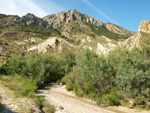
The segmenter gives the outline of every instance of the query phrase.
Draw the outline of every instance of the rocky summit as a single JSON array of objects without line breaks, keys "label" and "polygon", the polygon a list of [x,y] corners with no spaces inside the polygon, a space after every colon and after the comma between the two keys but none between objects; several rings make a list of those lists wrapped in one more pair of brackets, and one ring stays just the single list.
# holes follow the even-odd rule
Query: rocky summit
[{"label": "rocky summit", "polygon": [[48,22],[49,26],[47,27],[57,28],[61,26],[62,24],[67,23],[74,21],[78,21],[82,22],[80,21],[86,21],[84,22],[90,23],[97,26],[102,27],[104,27],[101,21],[98,20],[93,18],[94,17],[91,17],[87,15],[82,14],[79,12],[75,10],[66,10],[68,11],[61,12],[57,14],[51,15],[49,15],[43,18],[44,20]]},{"label": "rocky summit", "polygon": [[25,25],[31,25],[35,26],[46,27],[47,26],[47,22],[42,20],[43,19],[39,18],[36,16],[32,14],[28,13],[28,14],[22,17],[16,17],[16,18],[12,20],[7,23],[9,25],[14,25],[18,24]]},{"label": "rocky summit", "polygon": [[43,18],[40,18],[34,15],[29,13],[22,17],[10,15],[6,16],[8,15],[1,14],[0,18],[9,18],[11,19],[7,20],[6,25],[14,25],[18,24],[23,25],[30,25],[44,27],[56,30],[62,35],[69,38],[72,33],[72,31],[74,31],[76,30],[75,27],[79,27],[76,29],[83,29],[89,31],[91,31],[92,30],[90,25],[92,25],[103,28],[112,32],[115,33],[126,36],[130,36],[134,34],[132,32],[125,29],[116,25],[107,23],[103,23],[99,20],[85,14],[83,14],[79,12],[76,10],[68,10],[55,14],[49,15]]},{"label": "rocky summit", "polygon": [[[101,22],[101,21],[85,14],[83,14],[75,10],[66,10],[68,11],[64,11],[57,14],[49,15],[43,18],[43,20],[48,22],[48,23],[47,27],[49,28],[58,30],[63,36],[70,37],[70,36],[72,32],[75,28],[73,27],[78,27],[78,29],[81,28],[79,29],[84,29],[92,31],[91,30],[91,26],[90,28],[89,24],[92,25],[103,28],[115,33],[126,36],[130,36],[134,34],[132,32],[127,30],[123,28],[113,24],[109,24],[107,23],[105,24]],[[77,26],[73,25],[76,24]]]},{"label": "rocky summit", "polygon": [[144,31],[142,32],[150,33],[150,21],[144,20],[142,21],[141,22],[139,27],[139,31]]}]

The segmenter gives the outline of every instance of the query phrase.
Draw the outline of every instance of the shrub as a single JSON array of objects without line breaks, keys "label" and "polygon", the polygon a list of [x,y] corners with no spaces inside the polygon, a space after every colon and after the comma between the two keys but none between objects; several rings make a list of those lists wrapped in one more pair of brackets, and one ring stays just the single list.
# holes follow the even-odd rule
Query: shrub
[{"label": "shrub", "polygon": [[148,43],[143,45],[140,49],[136,48],[131,51],[127,50],[122,50],[124,51],[117,50],[111,54],[106,58],[96,55],[96,54],[89,51],[88,50],[79,55],[75,58],[76,65],[73,66],[72,71],[72,72],[68,74],[65,78],[66,79],[65,84],[67,84],[67,89],[71,90],[71,89],[78,95],[85,96],[83,95],[88,95],[93,99],[97,101],[97,103],[100,103],[112,105],[120,105],[119,101],[121,100],[125,102],[126,104],[127,100],[132,99],[134,103],[133,106],[142,105],[146,107],[150,101],[150,75],[150,48],[149,43],[145,42]]},{"label": "shrub", "polygon": [[72,72],[74,64],[75,66],[76,64],[75,59],[75,55],[74,54],[70,52],[66,52],[63,57],[65,61],[65,72],[67,73]]},{"label": "shrub", "polygon": [[64,76],[61,80],[62,85],[65,85],[67,82],[68,81],[68,77]]},{"label": "shrub", "polygon": [[14,90],[16,95],[20,96],[24,96],[29,97],[31,98],[35,96],[35,95],[34,91],[35,92],[37,88],[36,83],[36,81],[31,79],[26,78],[19,75],[13,75],[15,76],[4,77],[0,78],[4,81],[4,83],[10,90]]},{"label": "shrub", "polygon": [[41,107],[44,112],[47,113],[54,113],[55,111],[55,110],[54,106],[53,106],[42,97],[36,97],[36,96],[35,92],[37,88],[36,83],[36,81],[20,75],[15,75],[11,76],[4,76],[1,78],[3,81],[4,85],[8,87],[9,89],[14,91],[15,92],[15,96],[24,96],[30,98],[31,98],[37,102],[39,103],[39,107]]},{"label": "shrub", "polygon": [[115,95],[114,96],[111,92],[110,94],[106,94],[106,99],[107,99],[106,103],[109,105],[119,105],[120,104],[118,100]]},{"label": "shrub", "polygon": [[42,108],[45,113],[55,113],[55,107],[51,105],[48,101],[46,101],[46,100],[42,102],[42,104],[43,108]]},{"label": "shrub", "polygon": [[111,84],[112,81],[110,80],[114,77],[110,74],[111,75],[107,75],[109,74],[108,72],[112,70],[111,67],[107,61],[107,60],[101,57],[100,57],[93,53],[89,51],[85,51],[83,54],[76,57],[77,66],[74,67],[74,74],[75,78],[78,77],[78,79],[75,79],[79,81],[78,84],[79,82],[80,89],[84,90],[86,92],[84,93],[89,93],[91,91],[97,91],[102,94],[106,92],[109,92],[109,88]]},{"label": "shrub", "polygon": [[11,74],[16,74],[16,73],[29,78],[37,81],[37,85],[40,87],[42,87],[45,83],[55,81],[62,78],[64,74],[65,70],[64,63],[63,59],[57,58],[52,57],[48,55],[30,54],[28,54],[24,56],[13,56],[9,59],[8,63],[4,66],[3,65],[3,70],[5,70],[8,75]]}]

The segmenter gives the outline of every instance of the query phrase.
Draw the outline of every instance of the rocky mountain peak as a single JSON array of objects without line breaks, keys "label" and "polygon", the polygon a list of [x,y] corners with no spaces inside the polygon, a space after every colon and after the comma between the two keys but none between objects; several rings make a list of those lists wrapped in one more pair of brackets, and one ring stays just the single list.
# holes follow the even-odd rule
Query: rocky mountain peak
[{"label": "rocky mountain peak", "polygon": [[[43,20],[48,22],[48,26],[47,27],[52,29],[56,29],[57,30],[62,28],[62,26],[66,26],[66,24],[68,24],[72,22],[78,23],[78,26],[81,28],[85,28],[90,29],[88,25],[87,25],[88,23],[96,26],[104,28],[110,31],[121,35],[128,36],[132,36],[133,34],[134,33],[123,28],[113,24],[107,23],[102,23],[101,21],[85,14],[83,14],[76,10],[67,10],[56,14],[50,15],[47,16],[43,18]],[[71,29],[71,26],[67,27],[66,29]],[[67,32],[69,33],[68,30]]]},{"label": "rocky mountain peak", "polygon": [[66,23],[77,20],[80,20],[81,22],[81,15],[78,11],[74,10],[67,10],[56,14],[50,15],[47,16],[42,19],[46,21],[47,21],[49,25],[48,24],[48,28],[52,28],[57,29],[55,28],[60,28],[61,24]]},{"label": "rocky mountain peak", "polygon": [[26,14],[26,15],[21,18],[25,18],[32,19],[39,18],[33,14],[29,13]]},{"label": "rocky mountain peak", "polygon": [[43,18],[44,20],[48,22],[49,26],[48,27],[52,28],[56,29],[54,28],[58,28],[62,25],[60,24],[67,23],[74,21],[80,21],[80,22],[82,21],[93,24],[94,25],[102,27],[103,26],[102,22],[97,19],[95,19],[92,17],[81,13],[76,10],[67,10],[62,12],[61,12],[57,14],[49,15]]},{"label": "rocky mountain peak", "polygon": [[31,25],[38,26],[42,26],[46,27],[47,26],[47,22],[44,21],[40,18],[34,15],[34,14],[29,13],[24,16],[22,17],[17,17],[13,20],[8,22],[8,25],[13,25],[17,24],[26,25]]},{"label": "rocky mountain peak", "polygon": [[8,16],[4,14],[0,14],[0,18],[4,18]]},{"label": "rocky mountain peak", "polygon": [[[121,37],[123,36],[128,37],[132,35],[132,32],[129,31],[123,28],[113,24],[107,23],[103,23],[99,20],[85,14],[83,14],[78,11],[74,9],[72,10],[68,10],[55,14],[49,15],[43,18],[40,18],[36,16],[33,14],[29,13],[22,17],[14,17],[6,22],[7,25],[14,25],[18,24],[23,25],[28,25],[44,27],[57,31],[63,36],[74,40],[74,36],[76,38],[80,38],[73,35],[77,34],[75,35],[83,34],[83,35],[88,33],[86,32],[90,32],[94,38],[94,33],[95,35],[102,34],[94,31],[99,30],[101,33],[103,28],[106,32],[108,30],[117,34],[121,35]],[[2,17],[7,17],[4,15],[0,15]],[[97,28],[100,27],[102,28]],[[1,24],[0,26],[1,28]]]},{"label": "rocky mountain peak", "polygon": [[144,20],[140,22],[139,31],[146,32],[146,33],[150,33],[150,21],[146,20]]}]

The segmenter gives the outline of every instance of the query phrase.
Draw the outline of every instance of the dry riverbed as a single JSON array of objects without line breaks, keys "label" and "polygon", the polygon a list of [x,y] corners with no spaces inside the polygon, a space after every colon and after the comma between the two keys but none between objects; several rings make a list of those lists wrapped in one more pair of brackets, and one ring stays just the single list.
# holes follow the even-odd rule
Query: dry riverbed
[{"label": "dry riverbed", "polygon": [[42,90],[38,90],[38,96],[42,96],[43,97],[47,100],[53,105],[56,107],[56,113],[150,113],[150,111],[143,111],[139,110],[131,109],[124,107],[118,106],[120,107],[115,106],[111,107],[103,107],[96,105],[96,103],[88,99],[81,98],[76,96],[73,92],[70,92],[65,89],[65,86],[62,86],[54,84],[50,84]]},{"label": "dry riverbed", "polygon": [[10,90],[2,84],[1,80],[0,83],[0,113],[41,113],[41,112],[38,107],[36,102],[35,102],[32,100],[25,97],[16,97],[16,95],[14,91]]},{"label": "dry riverbed", "polygon": [[[45,89],[37,91],[37,95],[43,97],[56,107],[56,113],[150,113],[150,111],[143,111],[139,110],[131,109],[124,107],[118,106],[120,107],[115,106],[109,107],[103,107],[96,105],[96,103],[88,99],[78,97],[72,92],[67,91],[65,88],[65,86],[60,86],[55,84],[51,84],[47,86],[46,85]],[[15,96],[15,92],[14,92],[10,90],[6,87],[1,84],[1,81],[0,84],[0,112],[5,113],[39,113],[41,112],[38,108],[35,102],[27,98],[23,97],[16,98]]]}]

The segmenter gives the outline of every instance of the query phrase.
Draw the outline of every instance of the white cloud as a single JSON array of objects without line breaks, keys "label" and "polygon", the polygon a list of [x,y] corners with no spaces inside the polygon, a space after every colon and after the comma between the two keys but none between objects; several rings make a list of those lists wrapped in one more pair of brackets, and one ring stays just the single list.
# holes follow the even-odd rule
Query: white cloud
[{"label": "white cloud", "polygon": [[0,0],[0,13],[6,14],[17,15],[22,16],[28,13],[32,13],[40,17],[44,17],[44,16],[48,15],[48,13],[38,6],[31,0]]},{"label": "white cloud", "polygon": [[105,14],[104,12],[97,8],[87,0],[83,0],[85,3],[98,12],[99,14],[107,19],[113,23],[115,23],[119,25],[119,23],[115,21]]}]

